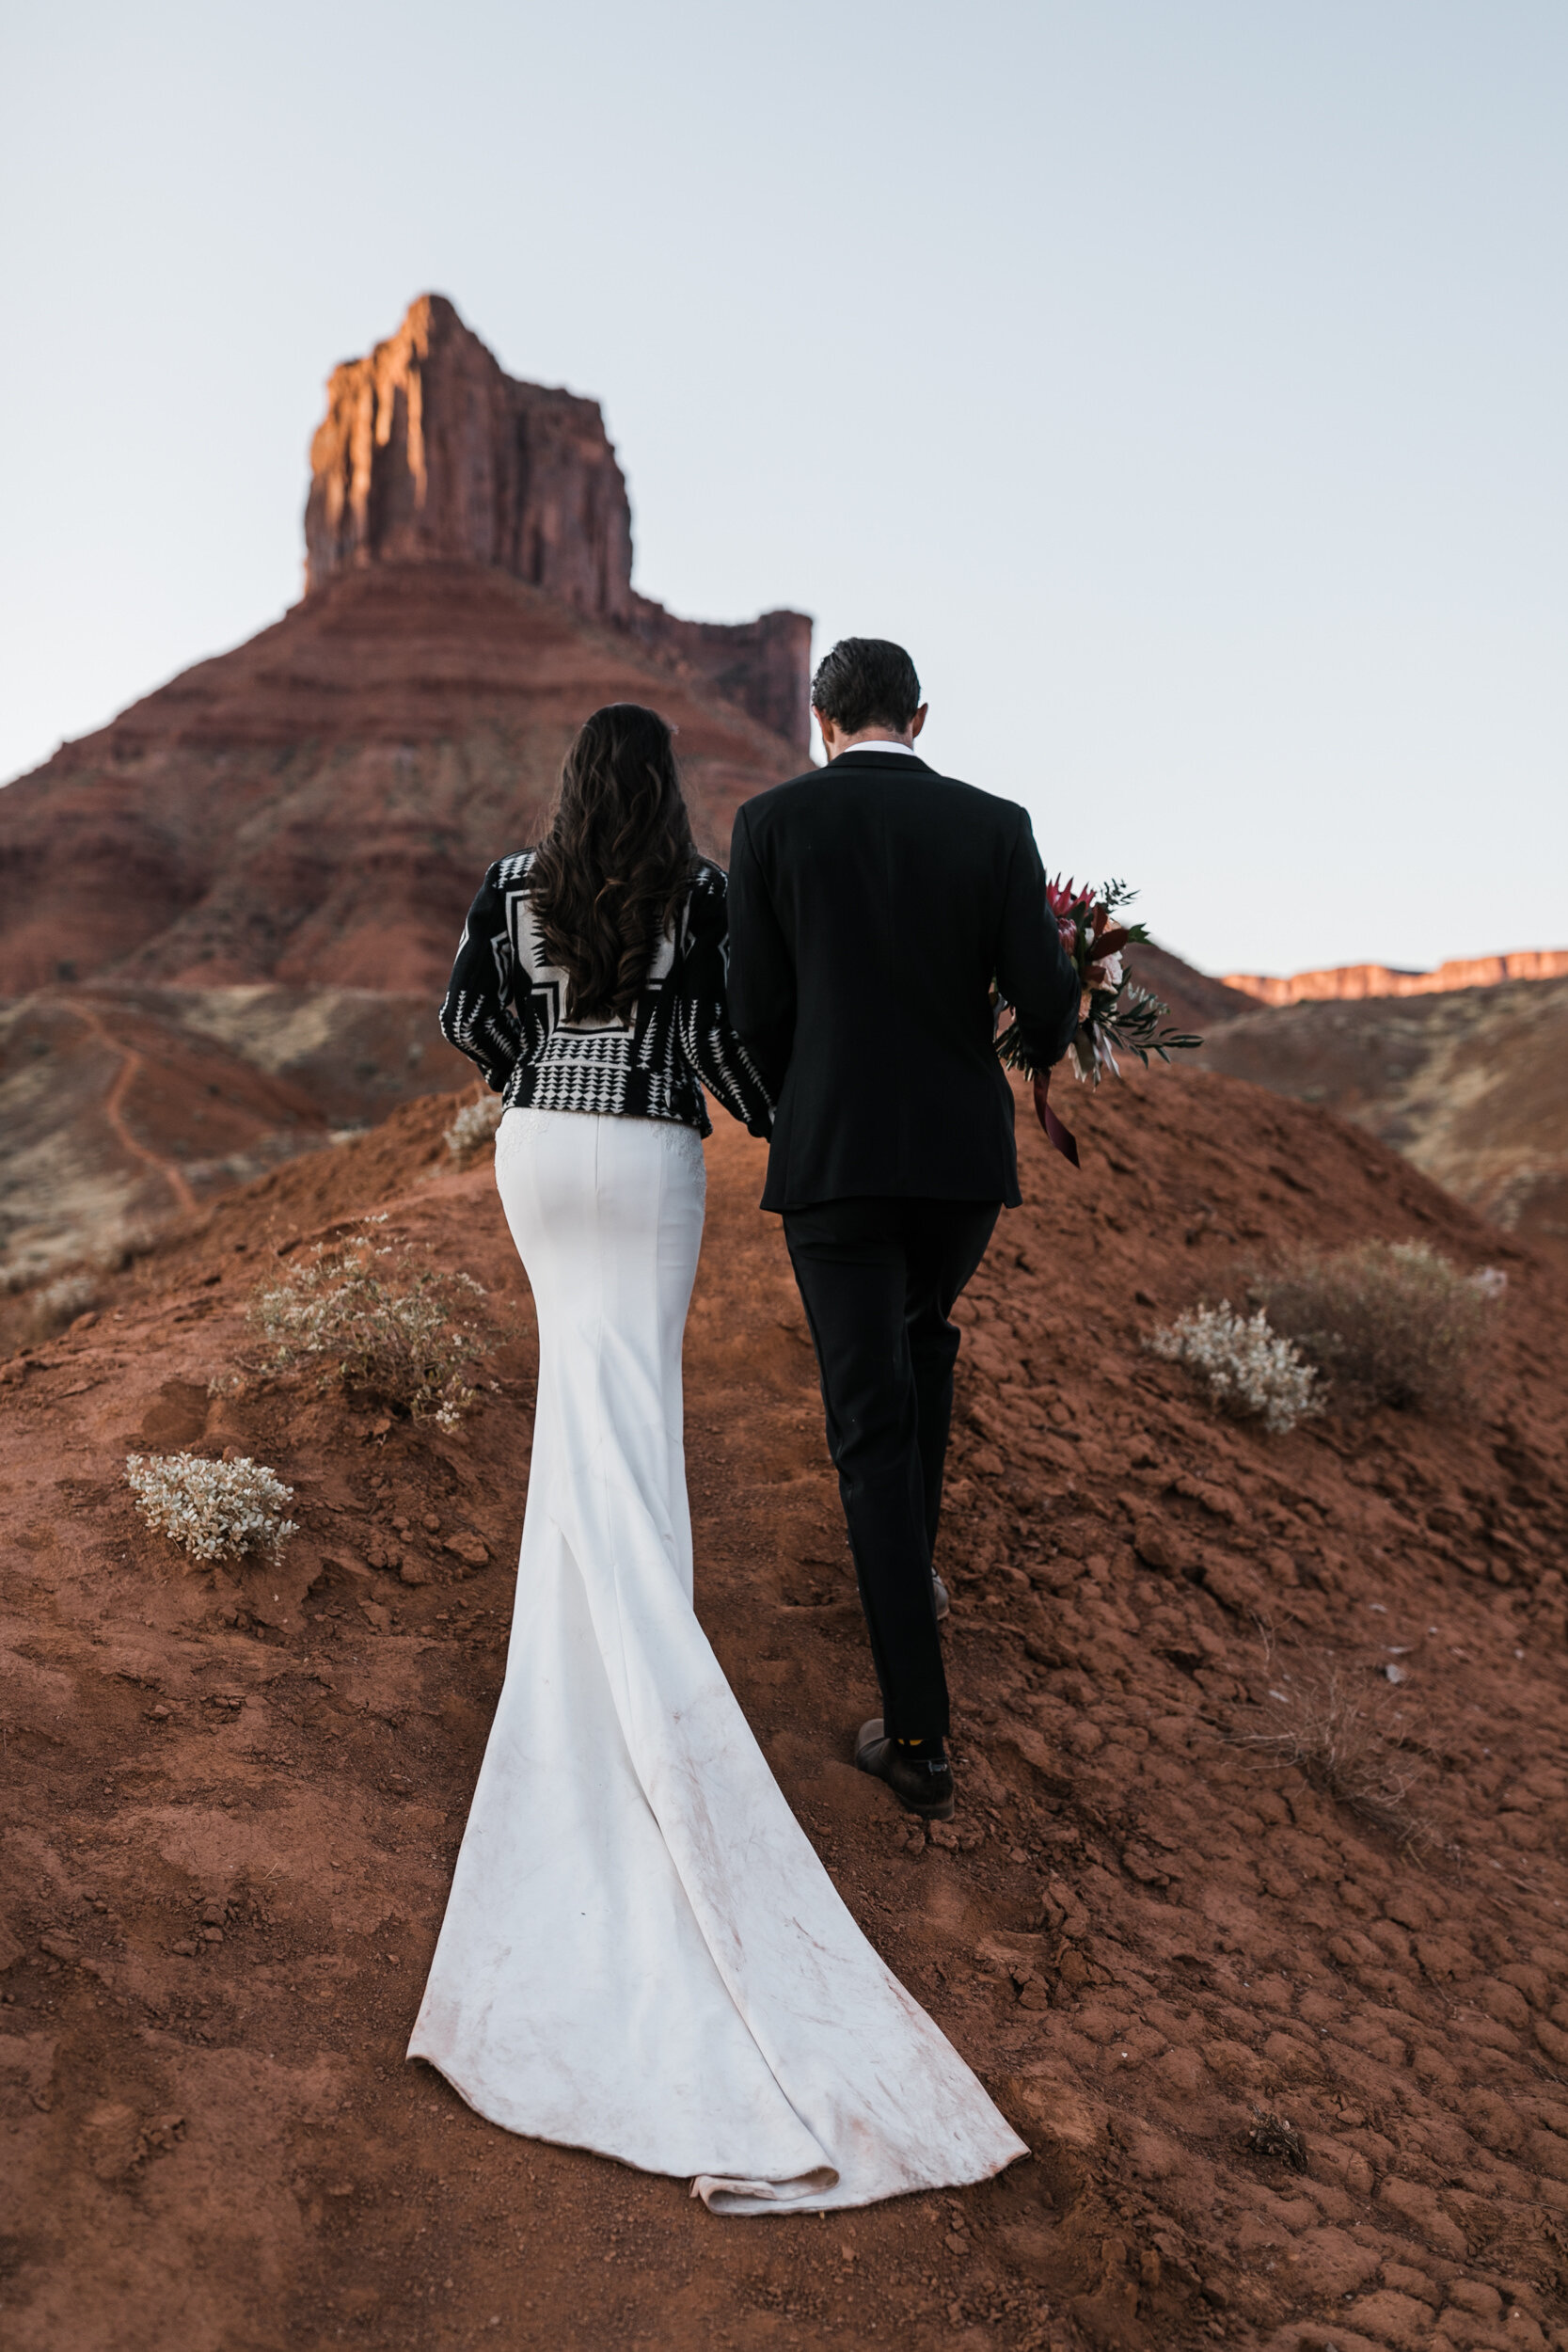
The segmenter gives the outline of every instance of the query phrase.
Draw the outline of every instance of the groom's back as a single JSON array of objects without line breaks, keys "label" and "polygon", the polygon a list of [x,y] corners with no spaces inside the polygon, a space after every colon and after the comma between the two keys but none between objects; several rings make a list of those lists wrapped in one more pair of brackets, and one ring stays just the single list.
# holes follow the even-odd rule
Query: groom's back
[{"label": "groom's back", "polygon": [[779,1096],[765,1206],[778,1208],[864,1195],[1017,1200],[1010,1090],[993,1055],[992,978],[1013,995],[1009,962],[1026,961],[1045,914],[1043,878],[1024,810],[937,773],[916,757],[879,749],[860,749],[748,803],[736,818],[731,884],[731,1016]]}]

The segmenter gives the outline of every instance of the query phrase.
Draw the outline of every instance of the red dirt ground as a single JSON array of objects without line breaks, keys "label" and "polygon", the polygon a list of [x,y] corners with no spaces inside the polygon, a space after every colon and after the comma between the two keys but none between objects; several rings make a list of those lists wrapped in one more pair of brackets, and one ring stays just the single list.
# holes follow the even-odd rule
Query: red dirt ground
[{"label": "red dirt ground", "polygon": [[[900,2352],[1149,2352],[1217,2343],[1285,2352],[1568,2345],[1568,1912],[1563,1538],[1568,1511],[1563,1281],[1354,1128],[1230,1080],[1182,1074],[1077,1098],[1081,1177],[1024,1137],[1026,1208],[1006,1219],[969,1300],[944,1567],[961,1794],[957,1820],[927,1835],[848,1765],[847,1737],[876,1701],[822,1437],[811,1359],[775,1221],[756,1214],[760,1151],[728,1125],[709,1146],[710,1220],[687,1353],[699,1608],[784,1786],[864,1929],[985,2078],[1034,2153],[993,2185],[828,2218],[716,2219],[673,2182],[499,2133],[403,2054],[500,1676],[529,1447],[532,1319],[485,1165],[453,1174],[438,1139],[451,1104],[410,1104],[361,1142],[296,1161],[205,1212],[113,1285],[96,1319],[0,1370],[0,1616],[7,1796],[0,2023],[8,2206],[0,2293],[11,2352],[300,2352],[300,2347],[900,2346]],[[1182,1373],[1137,1345],[1243,1248],[1371,1234],[1429,1237],[1463,1264],[1508,1267],[1508,1310],[1474,1410],[1447,1422],[1380,1412],[1277,1438],[1214,1419]],[[483,1408],[451,1438],[288,1380],[210,1397],[244,1350],[243,1302],[277,1261],[372,1208],[487,1284],[498,1333]],[[1238,1742],[1278,1678],[1327,1655],[1402,1710],[1426,1842],[1406,1847]],[[277,1573],[194,1574],[135,1518],[119,1473],[132,1446],[253,1452],[295,1486],[303,1529]],[[1260,2107],[1300,2127],[1305,2171],[1248,2140]],[[446,1539],[479,1536],[489,1563],[471,1572]]]}]

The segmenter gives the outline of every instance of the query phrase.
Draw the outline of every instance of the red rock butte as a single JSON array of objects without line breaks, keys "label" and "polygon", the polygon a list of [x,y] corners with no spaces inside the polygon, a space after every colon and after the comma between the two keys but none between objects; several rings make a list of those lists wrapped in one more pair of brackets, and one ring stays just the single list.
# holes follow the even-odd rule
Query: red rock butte
[{"label": "red rock butte", "polygon": [[592,708],[620,698],[654,703],[675,725],[698,838],[722,855],[739,801],[805,764],[811,621],[782,611],[733,627],[681,620],[631,589],[631,521],[625,480],[594,401],[511,379],[442,296],[414,302],[395,337],[334,372],[312,453],[304,600],[245,644],[185,672],[0,795],[0,994],[92,976],[201,986],[265,980],[425,992],[440,989],[467,902],[486,863],[536,834],[572,734]]},{"label": "red rock butte", "polygon": [[626,484],[595,401],[509,377],[444,296],[424,294],[411,305],[397,333],[362,359],[341,363],[328,382],[328,410],[311,443],[312,484],[306,513],[307,595],[318,592],[344,569],[378,564],[461,563],[499,569],[550,595],[587,618],[617,624],[656,652],[671,654],[801,751],[808,749],[810,618],[783,609],[736,626],[683,621],[632,589],[632,522]]}]

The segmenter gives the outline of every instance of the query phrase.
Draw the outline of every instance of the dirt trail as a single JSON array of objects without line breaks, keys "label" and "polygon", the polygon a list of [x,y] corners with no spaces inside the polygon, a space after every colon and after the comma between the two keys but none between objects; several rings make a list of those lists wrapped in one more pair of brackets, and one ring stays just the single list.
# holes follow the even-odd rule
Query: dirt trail
[{"label": "dirt trail", "polygon": [[197,1199],[182,1168],[157,1153],[136,1137],[124,1117],[124,1104],[144,1065],[144,1057],[137,1049],[123,1044],[107,1030],[101,1014],[90,1006],[70,1001],[66,1007],[108,1051],[119,1057],[119,1067],[103,1102],[103,1115],[123,1152],[166,1182],[180,1212],[195,1211]]},{"label": "dirt trail", "polygon": [[[1144,1082],[1074,1105],[1085,1168],[1075,1179],[1025,1136],[1025,1209],[1006,1219],[970,1300],[944,1539],[960,1811],[927,1835],[848,1765],[848,1735],[875,1703],[802,1324],[775,1223],[757,1215],[758,1151],[732,1128],[709,1146],[709,1221],[686,1359],[699,1608],[784,1788],[865,1931],[989,2084],[1034,2152],[996,2184],[828,2219],[717,2220],[673,2182],[497,2132],[403,2054],[500,1676],[531,1426],[532,1318],[485,1167],[451,1172],[437,1101],[227,1199],[116,1287],[97,1322],[0,1370],[0,1648],[6,1792],[0,2039],[8,2198],[0,2317],[16,2352],[302,2352],[303,2347],[890,2347],[917,2352],[1164,2352],[1218,2344],[1287,2352],[1568,2346],[1568,1669],[1561,1563],[1568,1520],[1563,1284],[1354,1130],[1229,1080]],[[1279,1440],[1212,1418],[1181,1374],[1137,1344],[1246,1247],[1370,1233],[1430,1238],[1463,1263],[1508,1267],[1509,1311],[1478,1406],[1460,1419],[1327,1419]],[[241,1397],[208,1393],[242,1350],[245,1297],[278,1259],[371,1208],[487,1284],[499,1330],[483,1410],[451,1439],[284,1379]],[[1238,1742],[1281,1679],[1323,1658],[1401,1706],[1428,1843],[1414,1852]],[[129,1445],[251,1452],[293,1483],[303,1531],[277,1573],[192,1574],[135,1519],[119,1474]],[[1260,2108],[1300,2128],[1306,2169],[1251,2140]]]}]

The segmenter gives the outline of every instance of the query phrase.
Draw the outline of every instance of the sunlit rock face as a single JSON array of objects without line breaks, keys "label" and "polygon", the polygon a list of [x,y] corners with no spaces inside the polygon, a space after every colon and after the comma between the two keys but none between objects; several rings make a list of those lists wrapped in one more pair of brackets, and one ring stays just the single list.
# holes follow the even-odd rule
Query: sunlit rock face
[{"label": "sunlit rock face", "polygon": [[1302,972],[1285,977],[1247,974],[1227,975],[1226,986],[1273,1007],[1324,1000],[1354,1001],[1385,996],[1401,997],[1442,993],[1465,989],[1497,987],[1508,981],[1545,979],[1568,976],[1568,949],[1526,950],[1447,961],[1433,970],[1400,969],[1378,964],[1358,964]]},{"label": "sunlit rock face", "polygon": [[397,331],[364,358],[340,364],[327,382],[327,410],[311,444],[312,481],[305,516],[308,596],[347,568],[426,563],[467,563],[505,571],[587,616],[627,628],[802,750],[808,741],[810,620],[783,610],[736,626],[681,620],[632,589],[632,524],[626,484],[596,401],[510,377],[445,296],[427,294],[412,303]]},{"label": "sunlit rock face", "polygon": [[327,411],[311,442],[312,481],[305,516],[308,595],[343,568],[379,563],[463,562],[502,568],[592,617],[625,621],[632,611],[630,512],[626,485],[595,401],[511,378],[443,295],[423,295],[412,304],[396,332],[363,358],[337,366],[327,383]]}]

